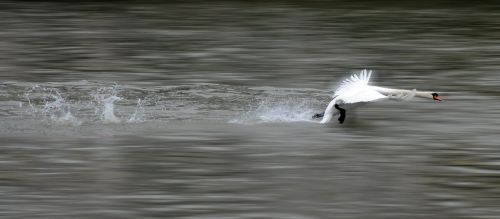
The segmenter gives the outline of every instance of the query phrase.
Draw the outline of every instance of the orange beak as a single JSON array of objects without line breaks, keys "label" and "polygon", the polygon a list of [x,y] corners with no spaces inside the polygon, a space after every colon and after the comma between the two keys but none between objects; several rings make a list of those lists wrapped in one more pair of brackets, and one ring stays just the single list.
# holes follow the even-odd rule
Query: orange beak
[{"label": "orange beak", "polygon": [[442,101],[442,99],[438,96],[434,96],[433,99],[437,101]]}]

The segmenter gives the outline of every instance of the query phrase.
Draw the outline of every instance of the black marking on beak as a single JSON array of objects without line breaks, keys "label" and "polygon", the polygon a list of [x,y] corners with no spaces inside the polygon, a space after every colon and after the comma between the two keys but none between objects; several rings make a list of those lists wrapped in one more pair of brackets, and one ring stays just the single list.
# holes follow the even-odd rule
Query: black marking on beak
[{"label": "black marking on beak", "polygon": [[441,101],[441,100],[438,93],[432,93],[433,100]]}]

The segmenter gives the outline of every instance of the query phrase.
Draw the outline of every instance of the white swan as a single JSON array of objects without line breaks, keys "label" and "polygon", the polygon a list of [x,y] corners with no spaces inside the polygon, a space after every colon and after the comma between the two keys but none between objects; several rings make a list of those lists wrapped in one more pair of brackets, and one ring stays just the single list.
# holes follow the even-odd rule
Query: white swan
[{"label": "white swan", "polygon": [[335,114],[340,113],[339,122],[343,123],[346,115],[344,110],[341,106],[358,103],[375,101],[384,99],[407,100],[415,97],[429,98],[438,101],[442,101],[436,92],[426,91],[407,90],[395,89],[373,86],[368,85],[372,71],[365,70],[360,71],[359,75],[354,74],[349,78],[343,81],[339,87],[336,90],[333,96],[333,100],[329,104],[324,112],[324,113],[315,114],[313,118],[323,118],[320,123],[326,123],[330,121]]}]

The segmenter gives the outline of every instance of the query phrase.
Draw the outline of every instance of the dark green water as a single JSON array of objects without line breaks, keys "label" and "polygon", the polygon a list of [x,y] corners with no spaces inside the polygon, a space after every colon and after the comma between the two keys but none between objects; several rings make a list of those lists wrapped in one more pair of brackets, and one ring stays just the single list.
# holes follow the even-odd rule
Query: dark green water
[{"label": "dark green water", "polygon": [[[498,218],[500,214],[500,94],[497,87],[500,82],[500,12],[494,3],[479,5],[463,3],[396,3],[389,1],[366,2],[232,1],[169,3],[131,1],[103,3],[89,1],[84,3],[5,1],[0,3],[0,215],[4,218],[268,218],[465,218]],[[345,124],[319,125],[310,116],[325,109],[337,83],[349,75],[365,68],[374,70],[373,84],[396,88],[440,91],[445,100],[439,103],[425,100],[371,103],[349,114]]]}]

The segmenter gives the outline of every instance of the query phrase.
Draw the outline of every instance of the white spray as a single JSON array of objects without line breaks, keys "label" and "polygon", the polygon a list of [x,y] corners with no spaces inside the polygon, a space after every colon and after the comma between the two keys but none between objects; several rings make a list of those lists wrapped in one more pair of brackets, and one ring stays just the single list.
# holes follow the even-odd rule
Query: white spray
[{"label": "white spray", "polygon": [[143,101],[140,99],[138,99],[137,105],[134,112],[131,116],[127,122],[130,123],[137,123],[142,122],[145,120],[142,118],[145,110],[144,111],[143,105]]},{"label": "white spray", "polygon": [[312,117],[316,111],[314,110],[313,103],[306,99],[294,98],[280,98],[282,97],[274,98],[270,97],[260,102],[259,106],[254,110],[245,113],[239,118],[228,121],[231,123],[247,124],[250,123],[287,122],[313,122]]},{"label": "white spray", "polygon": [[[43,88],[37,85],[32,87],[29,91],[24,94],[25,98],[26,98],[31,110],[31,115],[35,116],[39,114],[49,119],[49,123],[60,125],[68,125],[79,126],[82,122],[74,116],[72,114],[70,108],[70,104],[66,102],[65,98],[61,95],[58,89],[54,88]],[[32,98],[38,99],[43,103],[43,107],[39,108],[33,103]]]},{"label": "white spray", "polygon": [[121,122],[120,118],[117,117],[114,113],[114,102],[117,101],[122,100],[122,98],[118,97],[113,95],[102,100],[102,103],[104,103],[102,113],[100,117],[103,122],[107,124],[112,123],[117,123]]}]

